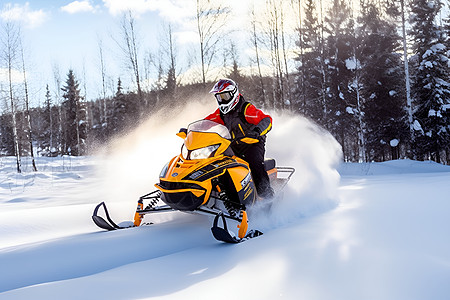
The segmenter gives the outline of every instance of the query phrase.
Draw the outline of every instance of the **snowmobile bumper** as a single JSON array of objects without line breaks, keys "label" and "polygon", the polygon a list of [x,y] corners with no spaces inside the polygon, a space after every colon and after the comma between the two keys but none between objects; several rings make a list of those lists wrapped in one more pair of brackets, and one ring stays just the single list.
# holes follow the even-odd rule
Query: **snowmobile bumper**
[{"label": "snowmobile bumper", "polygon": [[184,211],[193,211],[203,204],[205,201],[205,197],[207,190],[198,185],[182,183],[160,181],[162,182],[154,185],[162,192],[161,197],[162,201],[174,209]]}]

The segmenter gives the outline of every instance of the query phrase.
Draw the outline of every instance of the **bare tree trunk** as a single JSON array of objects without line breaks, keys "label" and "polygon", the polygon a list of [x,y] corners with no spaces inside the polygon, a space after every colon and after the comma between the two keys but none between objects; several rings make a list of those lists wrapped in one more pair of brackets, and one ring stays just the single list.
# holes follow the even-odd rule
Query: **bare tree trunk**
[{"label": "bare tree trunk", "polygon": [[177,88],[178,80],[176,72],[176,48],[174,43],[173,28],[169,23],[165,30],[165,34],[166,38],[164,40],[164,46],[163,51],[168,58],[169,62],[168,68],[166,76],[167,78],[165,87],[169,97],[171,100],[169,101],[175,101],[175,97]]},{"label": "bare tree trunk", "polygon": [[406,106],[408,114],[408,123],[410,131],[410,138],[411,140],[410,149],[412,148],[412,144],[414,140],[413,121],[412,107],[411,92],[410,78],[409,71],[409,65],[407,51],[407,45],[406,26],[405,15],[404,0],[400,0],[401,7],[402,29],[403,50],[404,64],[405,77],[406,93],[407,106]]},{"label": "bare tree trunk", "polygon": [[262,74],[261,70],[261,66],[259,53],[258,46],[258,40],[256,30],[256,18],[254,10],[252,10],[252,42],[255,49],[256,62],[258,71],[258,75],[260,83],[262,99],[263,104],[265,108],[268,107],[267,99],[265,91],[264,83]]},{"label": "bare tree trunk", "polygon": [[206,83],[205,60],[205,44],[204,46],[205,40],[205,33],[201,25],[201,20],[202,12],[200,4],[200,0],[197,0],[197,16],[196,14],[197,20],[197,28],[199,36],[200,44],[200,49],[201,69],[202,83],[204,84]]},{"label": "bare tree trunk", "polygon": [[122,45],[117,40],[116,42],[125,54],[127,57],[128,62],[134,74],[135,80],[136,82],[139,101],[141,102],[141,115],[143,114],[147,105],[147,99],[143,99],[143,95],[141,87],[138,57],[138,49],[136,33],[135,24],[135,19],[131,11],[128,11],[128,14],[124,14],[121,25],[122,29],[122,33],[125,43],[125,47],[120,46]]},{"label": "bare tree trunk", "polygon": [[58,67],[55,63],[53,66],[54,79],[55,83],[55,87],[56,105],[58,109],[58,130],[57,141],[58,153],[61,154],[61,153],[65,154],[67,150],[65,141],[65,137],[63,137],[63,116],[61,96],[61,79],[59,69]]},{"label": "bare tree trunk", "polygon": [[225,35],[219,35],[220,32],[226,24],[230,9],[210,0],[197,0],[196,14],[197,28],[199,37],[200,47],[201,72],[202,82],[204,85],[206,82],[206,77],[213,61],[217,53],[217,47],[220,41],[224,39]]},{"label": "bare tree trunk", "polygon": [[283,68],[281,64],[280,45],[280,34],[279,23],[280,17],[279,15],[278,4],[271,0],[267,2],[266,13],[266,33],[269,43],[269,48],[271,55],[271,59],[273,70],[273,87],[274,99],[273,104],[274,108],[284,109],[284,97],[283,74]]},{"label": "bare tree trunk", "polygon": [[22,172],[21,167],[21,158],[16,117],[15,101],[13,93],[13,81],[12,77],[13,65],[17,57],[17,53],[19,45],[19,33],[12,23],[8,22],[4,26],[4,35],[2,40],[3,48],[3,58],[5,59],[8,71],[9,94],[9,98],[11,109],[13,131],[14,149],[16,158],[17,172],[20,173]]},{"label": "bare tree trunk", "polygon": [[46,93],[45,98],[46,96],[46,102],[47,108],[49,112],[49,123],[50,135],[49,148],[51,154],[53,147],[53,120],[51,103],[51,99],[50,92],[48,84],[47,83],[46,89]]},{"label": "bare tree trunk", "polygon": [[328,121],[328,108],[326,96],[327,95],[326,90],[326,85],[327,80],[325,67],[325,63],[324,34],[324,28],[323,5],[323,0],[319,0],[320,6],[320,62],[322,78],[321,83],[321,90],[323,106],[323,118],[324,122],[323,123],[327,129],[329,128]]},{"label": "bare tree trunk", "polygon": [[[286,50],[285,34],[284,21],[283,22],[284,18],[283,9],[281,12],[281,24],[280,22],[281,29],[281,33],[282,49],[283,59],[285,70],[286,91],[286,92],[289,108],[290,110],[292,107],[291,90],[290,83],[288,66]],[[286,102],[283,98],[284,106],[288,104]]]},{"label": "bare tree trunk", "polygon": [[21,156],[19,146],[16,117],[15,106],[12,89],[12,77],[11,73],[12,73],[11,67],[8,67],[9,92],[11,109],[12,117],[13,132],[14,146],[16,159],[17,171],[19,173],[21,173]]},{"label": "bare tree trunk", "polygon": [[305,82],[304,61],[304,52],[303,35],[303,31],[302,10],[302,0],[298,0],[298,12],[299,26],[298,24],[299,37],[300,59],[301,57],[300,64],[301,64],[300,71],[300,80],[301,102],[303,106],[303,112],[305,115],[306,111],[306,103],[305,86]]},{"label": "bare tree trunk", "polygon": [[100,113],[101,121],[102,125],[106,123],[107,123],[107,111],[106,90],[106,75],[104,58],[103,53],[103,49],[102,42],[103,41],[99,40],[98,45],[99,49],[100,67],[102,82],[102,91],[103,95],[102,104],[100,108]]},{"label": "bare tree trunk", "polygon": [[28,140],[33,169],[36,173],[37,169],[35,161],[33,145],[32,140],[32,136],[33,134],[31,124],[31,118],[29,108],[29,100],[28,87],[26,73],[24,54],[23,46],[22,45],[21,49],[22,67],[24,84],[25,98],[25,111],[26,121],[28,132]]},{"label": "bare tree trunk", "polygon": [[[366,148],[364,130],[365,125],[363,118],[363,100],[361,96],[360,89],[360,76],[359,69],[360,67],[358,63],[360,61],[358,53],[357,44],[353,42],[353,56],[355,60],[356,65],[355,70],[355,76],[354,78],[356,86],[356,94],[358,117],[358,128],[359,162],[366,162]],[[353,27],[353,33],[352,31],[354,42],[357,38],[356,28],[356,24]],[[354,11],[353,6],[353,1],[351,4],[352,10],[351,14],[354,21],[355,21],[353,14]]]}]

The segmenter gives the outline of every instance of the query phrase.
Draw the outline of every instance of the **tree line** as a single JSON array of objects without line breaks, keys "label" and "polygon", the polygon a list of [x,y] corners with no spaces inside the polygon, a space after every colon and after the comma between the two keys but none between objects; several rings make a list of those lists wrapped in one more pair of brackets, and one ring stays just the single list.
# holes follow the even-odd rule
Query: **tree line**
[{"label": "tree line", "polygon": [[[198,75],[187,81],[177,64],[177,52],[171,25],[166,26],[159,56],[150,55],[143,59],[138,48],[137,21],[131,12],[124,14],[120,27],[121,34],[117,41],[133,79],[133,88],[124,89],[122,80],[117,77],[114,83],[114,93],[108,96],[106,90],[106,74],[101,43],[99,47],[103,96],[96,99],[87,99],[73,70],[68,70],[64,83],[55,75],[56,91],[52,93],[47,84],[44,105],[29,108],[26,71],[20,40],[20,31],[6,23],[1,38],[2,59],[9,76],[9,83],[0,87],[5,108],[0,116],[0,155],[16,155],[20,173],[20,156],[25,155],[85,155],[89,149],[131,129],[142,119],[165,108],[183,105],[187,95],[205,95],[218,77],[228,77],[238,82],[241,92],[259,107],[272,110],[287,110],[310,119],[330,132],[341,145],[346,161],[381,161],[400,158],[435,161],[450,164],[450,16],[445,3],[439,0],[360,0],[356,11],[353,1],[335,0],[325,9],[323,1],[305,0],[290,1],[267,0],[265,8],[259,11],[253,10],[249,13],[248,42],[252,49],[250,73],[240,62],[238,47],[224,30],[231,10],[226,6],[205,0],[196,0],[196,21],[199,44],[195,51],[199,67]],[[158,78],[150,87],[145,84],[149,66],[157,70]],[[16,69],[22,70],[23,81],[18,85],[11,78]],[[22,67],[17,69],[17,62],[21,62]]]}]

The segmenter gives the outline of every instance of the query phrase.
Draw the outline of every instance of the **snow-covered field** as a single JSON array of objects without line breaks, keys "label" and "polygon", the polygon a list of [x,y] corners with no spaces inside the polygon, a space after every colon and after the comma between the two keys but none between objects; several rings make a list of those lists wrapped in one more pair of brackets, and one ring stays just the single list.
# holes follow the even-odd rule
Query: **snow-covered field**
[{"label": "snow-covered field", "polygon": [[[340,154],[335,142],[329,136],[303,120],[289,119],[275,128],[269,139],[268,156],[276,157],[279,165],[294,166],[297,170],[282,201],[276,205],[270,216],[255,212],[250,213],[251,224],[264,232],[263,236],[235,245],[216,242],[210,232],[211,221],[208,217],[176,213],[152,216],[153,225],[111,232],[102,231],[91,222],[94,205],[106,201],[113,217],[118,221],[132,218],[138,196],[151,190],[164,161],[179,151],[180,140],[155,136],[149,138],[127,137],[128,152],[122,152],[117,145],[108,154],[86,157],[38,158],[38,172],[33,173],[24,160],[25,173],[15,173],[14,157],[0,157],[0,299],[323,299],[396,299],[450,299],[450,167],[434,163],[405,160],[366,164],[339,164]],[[156,155],[148,155],[146,143],[169,145]],[[300,134],[297,139],[286,138],[286,132],[294,132],[293,127]]]}]

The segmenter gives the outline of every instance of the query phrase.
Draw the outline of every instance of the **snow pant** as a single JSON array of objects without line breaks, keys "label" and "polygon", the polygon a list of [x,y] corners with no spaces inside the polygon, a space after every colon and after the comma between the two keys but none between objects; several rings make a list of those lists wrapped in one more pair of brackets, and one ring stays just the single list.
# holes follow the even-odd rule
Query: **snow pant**
[{"label": "snow pant", "polygon": [[262,140],[258,143],[246,145],[245,149],[235,149],[238,151],[234,151],[238,157],[242,158],[249,164],[253,179],[258,195],[263,198],[271,198],[274,196],[274,192],[270,185],[270,181],[266,170],[264,164],[265,146],[265,142],[266,141]]}]

